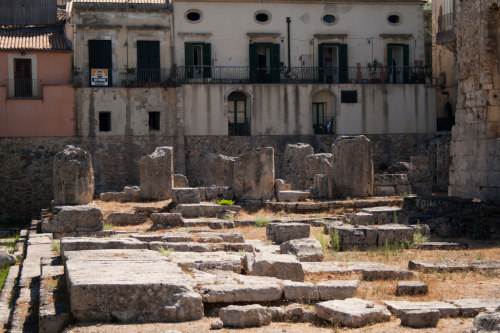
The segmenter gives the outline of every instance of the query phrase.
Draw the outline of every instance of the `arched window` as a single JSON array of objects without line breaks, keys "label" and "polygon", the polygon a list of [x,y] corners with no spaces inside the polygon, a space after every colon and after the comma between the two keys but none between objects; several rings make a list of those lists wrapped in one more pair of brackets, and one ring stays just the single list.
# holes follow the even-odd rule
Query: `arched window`
[{"label": "arched window", "polygon": [[237,91],[231,93],[228,97],[228,135],[250,135],[248,108],[247,95],[241,92]]}]

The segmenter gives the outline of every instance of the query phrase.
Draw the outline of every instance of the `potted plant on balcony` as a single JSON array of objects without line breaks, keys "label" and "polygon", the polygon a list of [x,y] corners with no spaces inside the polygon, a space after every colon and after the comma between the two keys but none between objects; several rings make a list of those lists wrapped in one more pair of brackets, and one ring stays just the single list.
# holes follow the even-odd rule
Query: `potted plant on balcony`
[{"label": "potted plant on balcony", "polygon": [[376,58],[371,62],[370,62],[367,64],[369,76],[371,77],[371,82],[374,83],[379,83],[380,81],[380,79],[377,74],[378,74],[379,63],[377,59]]}]

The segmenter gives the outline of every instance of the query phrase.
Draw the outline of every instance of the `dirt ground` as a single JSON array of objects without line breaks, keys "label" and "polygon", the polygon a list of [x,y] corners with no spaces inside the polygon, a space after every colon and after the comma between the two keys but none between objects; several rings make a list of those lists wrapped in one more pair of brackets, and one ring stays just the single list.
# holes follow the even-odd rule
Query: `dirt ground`
[{"label": "dirt ground", "polygon": [[[500,298],[500,277],[498,272],[477,272],[431,273],[415,272],[414,280],[423,281],[429,285],[429,294],[422,296],[395,296],[397,280],[375,281],[361,281],[356,297],[381,303],[385,300],[434,301],[444,301],[473,298],[485,299],[490,298]],[[466,239],[441,239],[433,238],[432,241],[452,241],[468,243],[470,249],[457,251],[404,249],[398,248],[379,248],[366,251],[355,251],[335,252],[326,247],[324,261],[346,262],[365,261],[378,262],[407,269],[409,260],[454,260],[462,262],[468,262],[480,260],[500,260],[500,241],[481,241]],[[301,332],[368,332],[372,333],[409,332],[417,331],[400,326],[400,320],[393,316],[392,321],[355,329],[339,328],[331,325],[295,323],[273,323],[269,326],[249,329],[223,329],[222,332]],[[170,330],[177,330],[183,332],[204,332],[210,330],[210,323],[217,318],[205,318],[194,322],[171,324],[148,324],[118,325],[114,324],[82,325],[68,328],[65,332],[164,332]],[[462,332],[472,330],[472,319],[457,318],[453,319],[441,319],[437,328],[417,330],[419,332]],[[132,212],[134,206],[149,206],[162,207],[167,205],[168,201],[147,204],[102,202],[96,201],[106,217],[111,211]],[[274,218],[314,217],[319,218],[335,216],[335,214],[317,214],[297,215],[267,212],[262,210],[254,214],[242,213],[236,218],[241,219],[263,219],[270,220]],[[267,242],[265,227],[238,227],[229,231],[242,233],[246,239],[257,239]],[[308,274],[305,280],[311,282],[338,279],[359,279],[356,274],[343,275],[327,274]],[[151,225],[150,221],[142,225],[130,227],[112,227],[114,231],[145,232]],[[323,228],[316,227],[311,229],[311,237],[323,240],[323,244],[328,244],[329,236],[322,234]],[[164,229],[154,233],[165,233]],[[338,210],[338,214],[344,213]]]}]

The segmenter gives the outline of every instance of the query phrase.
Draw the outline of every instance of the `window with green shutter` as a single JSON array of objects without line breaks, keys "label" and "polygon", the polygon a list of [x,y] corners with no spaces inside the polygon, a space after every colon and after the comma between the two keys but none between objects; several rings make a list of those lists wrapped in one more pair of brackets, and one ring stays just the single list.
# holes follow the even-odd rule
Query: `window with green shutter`
[{"label": "window with green shutter", "polygon": [[187,78],[211,78],[211,43],[195,42],[185,42],[185,74]]},{"label": "window with green shutter", "polygon": [[409,46],[406,44],[398,44],[388,43],[387,46],[387,67],[388,77],[387,79],[389,83],[404,83],[408,82],[409,78]]},{"label": "window with green shutter", "polygon": [[318,45],[318,78],[319,82],[328,83],[348,83],[348,71],[347,48],[347,44],[331,43],[322,43]]},{"label": "window with green shutter", "polygon": [[280,44],[262,43],[254,43],[249,45],[249,54],[250,76],[251,83],[280,83]]}]

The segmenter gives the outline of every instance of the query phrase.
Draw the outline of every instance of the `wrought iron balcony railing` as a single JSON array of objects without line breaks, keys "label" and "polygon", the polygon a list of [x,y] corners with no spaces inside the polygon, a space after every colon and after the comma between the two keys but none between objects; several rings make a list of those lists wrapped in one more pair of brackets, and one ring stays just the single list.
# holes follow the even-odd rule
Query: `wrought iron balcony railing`
[{"label": "wrought iron balcony railing", "polygon": [[74,69],[74,84],[78,87],[102,86],[106,87],[164,87],[185,84],[255,84],[278,83],[323,83],[332,84],[339,83],[362,84],[374,84],[379,83],[390,84],[425,83],[426,67],[328,67],[301,67],[257,68],[245,66],[179,66],[168,69],[154,69],[122,70],[116,71],[109,69],[103,73],[107,74],[96,79],[95,71]]},{"label": "wrought iron balcony railing", "polygon": [[42,84],[42,80],[36,79],[7,79],[7,94],[8,98],[15,98],[32,99],[41,98],[44,96],[42,95],[43,89]]}]

